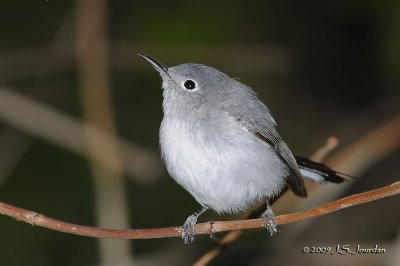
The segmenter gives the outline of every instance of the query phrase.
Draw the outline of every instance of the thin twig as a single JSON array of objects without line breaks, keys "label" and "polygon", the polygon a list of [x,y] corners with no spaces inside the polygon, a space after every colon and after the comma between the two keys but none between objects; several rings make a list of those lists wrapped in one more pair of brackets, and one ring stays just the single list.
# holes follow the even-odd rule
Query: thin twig
[{"label": "thin twig", "polygon": [[[66,233],[90,237],[128,239],[145,239],[156,238],[179,237],[181,234],[181,227],[154,228],[152,229],[134,229],[128,230],[108,229],[85,226],[69,223],[53,219],[37,213],[0,202],[0,213],[31,224]],[[357,205],[400,194],[400,180],[390,185],[381,188],[350,196],[307,210],[285,215],[280,215],[275,218],[278,225],[292,223],[321,216],[326,214]],[[196,229],[197,234],[207,234],[235,230],[253,229],[261,227],[261,219],[251,219],[249,220],[221,221],[216,221],[197,224]]]}]

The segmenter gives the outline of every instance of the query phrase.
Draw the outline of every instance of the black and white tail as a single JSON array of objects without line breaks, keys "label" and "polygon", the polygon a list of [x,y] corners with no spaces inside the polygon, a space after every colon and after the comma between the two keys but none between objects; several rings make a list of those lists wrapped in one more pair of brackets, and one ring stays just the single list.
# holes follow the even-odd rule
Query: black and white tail
[{"label": "black and white tail", "polygon": [[315,162],[305,158],[295,156],[296,161],[303,177],[311,180],[317,183],[341,183],[347,180],[344,177],[351,177],[349,175],[337,172],[333,170],[324,164]]}]

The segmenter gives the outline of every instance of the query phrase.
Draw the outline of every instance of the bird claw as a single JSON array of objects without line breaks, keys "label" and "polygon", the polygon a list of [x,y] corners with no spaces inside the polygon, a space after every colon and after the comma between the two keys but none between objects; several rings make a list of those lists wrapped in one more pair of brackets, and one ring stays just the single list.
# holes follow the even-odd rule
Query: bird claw
[{"label": "bird claw", "polygon": [[193,214],[194,215],[189,216],[182,227],[182,239],[183,239],[185,244],[189,244],[193,242],[194,241],[196,237],[196,233],[195,228],[197,221],[197,216]]},{"label": "bird claw", "polygon": [[267,209],[262,215],[261,225],[262,227],[267,229],[271,237],[279,233],[279,229],[278,229],[274,214],[270,206],[268,205]]}]

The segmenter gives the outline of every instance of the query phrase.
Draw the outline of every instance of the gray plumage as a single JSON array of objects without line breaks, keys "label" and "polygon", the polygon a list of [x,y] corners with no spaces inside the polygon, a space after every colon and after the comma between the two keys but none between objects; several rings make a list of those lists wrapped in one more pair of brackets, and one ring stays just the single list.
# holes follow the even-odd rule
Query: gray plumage
[{"label": "gray plumage", "polygon": [[[185,223],[182,236],[187,244],[194,240],[194,226],[198,217],[205,209],[210,208],[220,213],[241,212],[258,201],[277,196],[286,183],[297,196],[307,196],[302,174],[308,169],[300,170],[292,153],[277,132],[277,126],[268,109],[250,88],[216,69],[198,64],[184,64],[168,68],[149,56],[141,55],[158,70],[162,78],[164,116],[160,129],[160,145],[163,159],[170,175],[182,186],[203,206],[203,210],[189,217]],[[269,230],[271,234],[277,233],[271,209],[264,216],[272,226]]]},{"label": "gray plumage", "polygon": [[[250,88],[213,68],[197,64],[184,64],[167,69],[169,76],[163,77],[164,98],[163,105],[164,117],[160,130],[160,139],[162,155],[171,176],[195,197],[198,202],[220,212],[235,212],[244,210],[256,201],[277,195],[287,179],[297,195],[306,195],[302,177],[292,154],[276,131],[276,124],[267,107],[261,102]],[[197,91],[190,91],[184,88],[182,84],[187,79],[197,82]]]}]

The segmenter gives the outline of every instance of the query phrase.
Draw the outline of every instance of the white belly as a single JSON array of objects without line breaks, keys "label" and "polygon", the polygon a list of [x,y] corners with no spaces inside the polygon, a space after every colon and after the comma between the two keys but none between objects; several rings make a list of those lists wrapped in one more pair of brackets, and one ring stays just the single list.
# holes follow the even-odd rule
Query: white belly
[{"label": "white belly", "polygon": [[160,144],[163,158],[170,175],[192,195],[201,205],[206,205],[218,212],[238,212],[245,209],[255,202],[265,197],[270,197],[277,194],[282,188],[286,174],[286,168],[279,158],[267,146],[263,144],[244,129],[238,126],[229,132],[207,131],[202,131],[176,120],[169,120],[167,127],[164,119],[160,129]]}]

